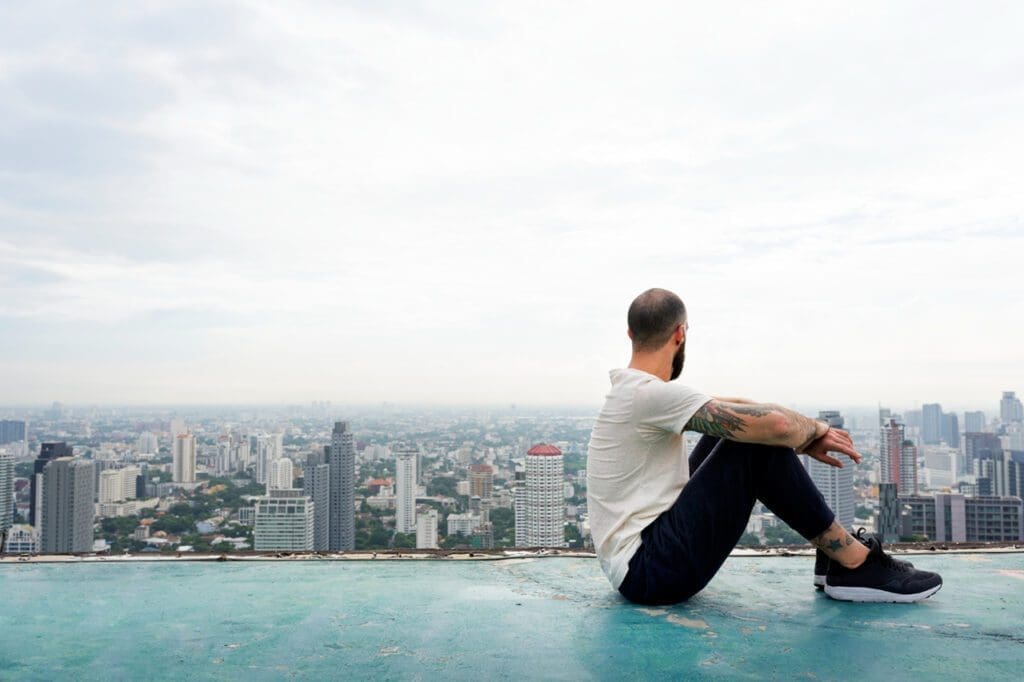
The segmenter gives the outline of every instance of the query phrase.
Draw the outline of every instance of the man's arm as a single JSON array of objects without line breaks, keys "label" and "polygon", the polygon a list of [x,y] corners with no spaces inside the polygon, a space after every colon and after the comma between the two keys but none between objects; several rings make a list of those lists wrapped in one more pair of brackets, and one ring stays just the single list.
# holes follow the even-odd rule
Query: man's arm
[{"label": "man's arm", "polygon": [[801,451],[829,430],[829,426],[824,422],[811,419],[781,406],[765,403],[741,403],[714,398],[699,408],[683,430],[690,430],[741,442],[788,446]]},{"label": "man's arm", "polygon": [[757,404],[757,401],[745,398],[735,397],[728,397],[714,396],[715,400],[722,402],[732,403],[748,405],[749,404]]}]

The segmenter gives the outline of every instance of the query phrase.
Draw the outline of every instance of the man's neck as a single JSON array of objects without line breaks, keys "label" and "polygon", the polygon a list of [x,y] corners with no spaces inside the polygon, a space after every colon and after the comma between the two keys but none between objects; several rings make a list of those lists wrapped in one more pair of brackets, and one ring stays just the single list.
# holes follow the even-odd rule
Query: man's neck
[{"label": "man's neck", "polygon": [[630,368],[646,372],[658,377],[664,381],[669,381],[671,376],[672,366],[671,357],[666,358],[660,357],[661,354],[641,353],[634,353],[628,366]]}]

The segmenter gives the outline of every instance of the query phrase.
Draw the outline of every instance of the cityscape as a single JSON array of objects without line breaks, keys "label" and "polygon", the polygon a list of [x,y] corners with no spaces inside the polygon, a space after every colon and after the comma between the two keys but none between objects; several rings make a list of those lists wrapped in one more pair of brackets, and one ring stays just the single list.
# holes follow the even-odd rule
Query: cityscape
[{"label": "cityscape", "polygon": [[[412,408],[343,408],[319,400],[306,406],[276,408],[74,408],[55,403],[47,410],[3,410],[0,425],[0,525],[6,554],[155,554],[187,557],[196,553],[258,553],[461,551],[538,548],[586,551],[591,549],[586,500],[586,452],[593,415],[584,410]],[[936,402],[900,412],[886,407],[854,411],[820,410],[816,416],[850,432],[865,461],[838,469],[802,456],[811,476],[846,529],[867,528],[886,540],[950,543],[1018,542],[1024,540],[1024,412],[1015,391],[1007,391],[988,409],[948,413]],[[759,503],[739,544],[750,547],[805,543],[803,539]],[[700,434],[685,434],[691,447]]]}]

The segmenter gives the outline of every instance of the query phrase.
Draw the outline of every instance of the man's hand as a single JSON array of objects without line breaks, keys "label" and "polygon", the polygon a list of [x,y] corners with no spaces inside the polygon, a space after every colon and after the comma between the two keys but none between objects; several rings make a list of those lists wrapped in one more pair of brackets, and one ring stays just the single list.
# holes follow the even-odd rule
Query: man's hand
[{"label": "man's hand", "polygon": [[828,454],[830,452],[836,452],[844,454],[856,463],[861,463],[861,456],[853,447],[852,440],[846,431],[831,427],[824,435],[813,441],[801,451],[816,460],[841,469],[844,465],[840,460]]}]

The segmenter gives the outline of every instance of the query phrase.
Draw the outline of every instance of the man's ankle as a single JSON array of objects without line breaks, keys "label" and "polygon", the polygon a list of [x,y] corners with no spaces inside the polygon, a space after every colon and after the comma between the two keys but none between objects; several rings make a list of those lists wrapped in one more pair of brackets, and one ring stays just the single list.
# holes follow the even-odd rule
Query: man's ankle
[{"label": "man's ankle", "polygon": [[869,554],[867,550],[861,546],[860,548],[862,551],[853,553],[840,559],[834,558],[833,560],[838,562],[848,570],[854,570],[860,567],[866,560]]}]

